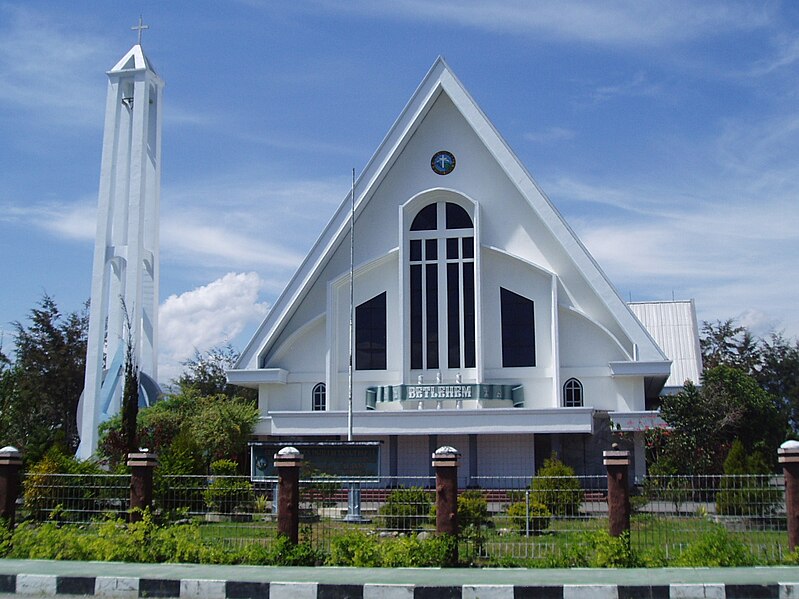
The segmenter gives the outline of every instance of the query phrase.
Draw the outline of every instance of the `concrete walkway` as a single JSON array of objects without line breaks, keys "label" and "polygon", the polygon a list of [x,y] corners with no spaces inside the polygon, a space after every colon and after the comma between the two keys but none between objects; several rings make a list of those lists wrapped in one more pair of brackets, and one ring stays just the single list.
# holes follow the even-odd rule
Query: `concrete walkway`
[{"label": "concrete walkway", "polygon": [[224,566],[181,564],[146,564],[0,559],[0,592],[31,596],[68,595],[91,595],[132,599],[136,597],[237,598],[254,597],[276,599],[394,599],[504,598],[522,599],[538,597],[615,599],[634,598],[686,598],[700,597],[757,599],[799,597],[799,567],[728,568],[603,569],[447,569],[425,568],[377,569],[339,568],[289,568],[254,566]]}]

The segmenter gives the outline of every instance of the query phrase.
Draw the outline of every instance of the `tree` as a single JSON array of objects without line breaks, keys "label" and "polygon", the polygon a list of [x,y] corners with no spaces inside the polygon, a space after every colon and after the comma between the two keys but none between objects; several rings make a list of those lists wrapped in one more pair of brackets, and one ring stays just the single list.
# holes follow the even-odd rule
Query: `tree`
[{"label": "tree", "polygon": [[[254,391],[226,384],[225,372],[239,357],[230,346],[210,350],[207,355],[198,354],[184,365],[186,369],[176,382],[178,389],[154,405],[139,411],[137,421],[137,435],[140,443],[159,454],[160,471],[175,474],[206,474],[212,461],[220,459],[234,459],[243,467],[245,461],[247,445],[259,415]],[[126,445],[121,417],[115,417],[101,426],[98,452],[113,468],[123,463]]]},{"label": "tree", "polygon": [[61,445],[71,452],[75,451],[79,442],[76,416],[79,399],[83,389],[88,321],[87,305],[81,311],[63,315],[52,298],[45,293],[37,306],[31,310],[27,327],[18,321],[14,323],[16,341],[15,360],[12,367],[5,358],[3,366],[0,405],[0,436],[3,443],[10,443],[23,450],[28,460],[34,463],[50,446]]},{"label": "tree", "polygon": [[236,396],[255,401],[258,393],[253,389],[248,389],[228,384],[226,376],[226,371],[234,366],[240,356],[229,343],[228,345],[211,348],[204,354],[195,350],[195,356],[183,363],[184,371],[175,382],[181,391],[192,389],[205,396],[211,396],[221,394],[231,397]]},{"label": "tree", "polygon": [[762,341],[760,367],[755,376],[761,386],[774,397],[779,408],[786,413],[792,430],[799,430],[799,341],[789,342],[779,333],[772,333],[770,337]]},{"label": "tree", "polygon": [[701,330],[700,343],[704,367],[707,371],[720,365],[725,365],[737,368],[749,374],[754,374],[757,370],[760,363],[760,342],[747,328],[737,325],[733,319],[728,319],[724,321],[719,320],[715,322],[704,322]]},{"label": "tree", "polygon": [[761,388],[753,377],[736,368],[722,364],[704,372],[701,389],[689,383],[676,395],[663,397],[660,414],[672,429],[667,448],[668,462],[679,465],[686,474],[721,473],[723,461],[734,439],[739,438],[748,452],[759,451],[764,455],[775,456],[776,450],[785,434],[785,422],[769,394]]},{"label": "tree", "polygon": [[121,300],[125,320],[126,338],[123,394],[122,403],[122,428],[125,446],[127,453],[137,452],[138,447],[137,422],[139,395],[139,370],[135,360],[134,336],[131,323],[124,300]]}]

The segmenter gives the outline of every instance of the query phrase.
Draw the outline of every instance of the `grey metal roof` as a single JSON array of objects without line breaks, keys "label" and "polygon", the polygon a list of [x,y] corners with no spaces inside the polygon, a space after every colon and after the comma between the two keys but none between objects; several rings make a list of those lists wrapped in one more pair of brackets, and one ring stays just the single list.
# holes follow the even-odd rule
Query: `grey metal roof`
[{"label": "grey metal roof", "polygon": [[689,380],[698,385],[701,377],[702,367],[697,320],[693,300],[680,301],[630,302],[629,307],[672,362],[671,374],[664,388],[665,392],[682,387],[685,381]]}]

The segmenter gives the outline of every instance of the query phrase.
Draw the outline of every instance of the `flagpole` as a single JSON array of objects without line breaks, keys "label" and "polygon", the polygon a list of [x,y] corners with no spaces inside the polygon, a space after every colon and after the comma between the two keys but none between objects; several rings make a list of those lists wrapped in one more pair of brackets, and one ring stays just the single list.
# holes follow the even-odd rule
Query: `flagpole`
[{"label": "flagpole", "polygon": [[349,292],[349,357],[348,380],[348,422],[347,441],[353,441],[353,354],[354,304],[354,231],[355,209],[355,170],[353,167],[352,172],[351,205],[350,224],[350,269]]},{"label": "flagpole", "polygon": [[[353,442],[353,374],[354,362],[353,358],[354,336],[353,332],[354,326],[354,234],[355,212],[355,171],[353,167],[352,172],[351,206],[350,221],[350,250],[349,327],[349,356],[348,379],[348,421],[347,442]],[[348,485],[348,504],[347,515],[344,520],[351,523],[365,523],[370,521],[361,515],[361,502],[360,483],[352,480]]]}]

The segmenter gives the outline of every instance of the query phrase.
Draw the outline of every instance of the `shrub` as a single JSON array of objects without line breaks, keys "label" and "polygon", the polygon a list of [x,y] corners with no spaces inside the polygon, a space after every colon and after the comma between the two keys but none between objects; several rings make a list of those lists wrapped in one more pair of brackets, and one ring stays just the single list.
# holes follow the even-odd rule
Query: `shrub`
[{"label": "shrub", "polygon": [[[481,491],[477,490],[468,490],[458,495],[457,501],[458,519],[458,524],[461,532],[469,530],[477,530],[491,523],[488,511],[488,505]],[[437,509],[434,503],[430,510],[430,521],[435,522]]]},{"label": "shrub", "polygon": [[717,513],[724,515],[747,516],[768,514],[774,511],[781,495],[779,490],[770,488],[770,477],[768,464],[758,451],[748,456],[741,441],[736,439],[733,443],[723,466],[725,476],[721,478],[720,489],[716,497]]},{"label": "shrub", "polygon": [[361,531],[349,531],[344,534],[331,538],[330,551],[328,558],[328,565],[354,567],[381,567],[381,557],[377,539]]},{"label": "shrub", "polygon": [[734,537],[722,527],[718,527],[714,530],[703,534],[698,541],[690,544],[685,551],[676,558],[673,565],[684,567],[729,567],[752,566],[757,565],[757,561],[754,555],[741,541]]},{"label": "shrub", "polygon": [[539,470],[536,476],[532,479],[530,487],[535,493],[535,502],[544,504],[553,515],[558,516],[577,515],[584,498],[584,493],[580,481],[575,475],[574,469],[564,463],[557,458],[557,454],[553,454],[550,458],[545,459],[544,464]]},{"label": "shrub", "polygon": [[432,504],[431,493],[419,487],[399,488],[390,493],[385,504],[379,510],[383,527],[392,530],[407,532],[420,529],[429,516]]},{"label": "shrub", "polygon": [[[25,479],[23,495],[25,508],[33,519],[40,520],[51,518],[56,513],[62,519],[68,519],[70,511],[94,511],[103,506],[98,503],[103,485],[92,484],[92,475],[102,474],[102,470],[94,462],[78,460],[71,456],[65,455],[59,448],[55,447],[47,451],[41,460],[31,468]],[[64,494],[64,483],[57,480],[59,474],[80,475],[71,479]]]},{"label": "shrub", "polygon": [[508,507],[507,514],[513,525],[514,530],[522,534],[526,534],[529,520],[529,531],[537,535],[549,527],[552,514],[546,505],[532,501],[529,505],[529,512],[527,512],[527,503],[516,503],[512,504]]},{"label": "shrub", "polygon": [[458,522],[461,529],[472,528],[479,528],[489,524],[490,520],[488,512],[488,504],[482,493],[478,490],[467,490],[460,494],[457,500],[458,518]]},{"label": "shrub", "polygon": [[234,477],[237,470],[237,464],[230,460],[217,460],[211,464],[211,474],[215,477],[204,493],[205,502],[209,509],[225,514],[230,514],[236,511],[251,511],[255,499],[253,487],[249,480]]},{"label": "shrub", "polygon": [[633,552],[630,541],[630,532],[626,531],[616,538],[612,536],[606,531],[602,530],[590,533],[590,545],[593,551],[589,566],[599,568],[626,568],[641,567],[641,562]]}]

